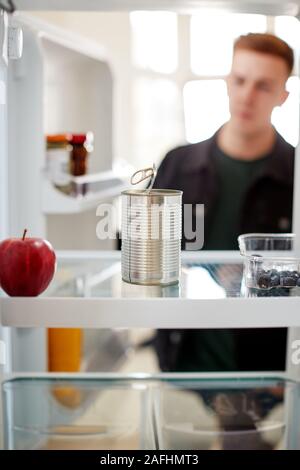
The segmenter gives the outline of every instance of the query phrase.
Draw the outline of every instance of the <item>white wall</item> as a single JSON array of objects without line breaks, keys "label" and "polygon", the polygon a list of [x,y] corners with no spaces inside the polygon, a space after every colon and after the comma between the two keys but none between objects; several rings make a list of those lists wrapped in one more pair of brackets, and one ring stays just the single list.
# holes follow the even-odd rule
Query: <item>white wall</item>
[{"label": "white wall", "polygon": [[132,149],[132,136],[131,119],[127,119],[131,114],[131,78],[130,55],[130,26],[128,13],[70,12],[35,12],[31,14],[43,20],[93,40],[106,49],[112,71],[113,77],[114,94],[113,121],[113,152],[115,158],[125,158],[127,161],[132,162],[131,147]]}]

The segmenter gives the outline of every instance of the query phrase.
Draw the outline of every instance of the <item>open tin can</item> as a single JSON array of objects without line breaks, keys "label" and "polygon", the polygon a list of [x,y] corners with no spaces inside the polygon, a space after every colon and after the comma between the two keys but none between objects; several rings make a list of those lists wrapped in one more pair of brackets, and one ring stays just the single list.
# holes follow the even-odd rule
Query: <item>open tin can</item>
[{"label": "open tin can", "polygon": [[181,219],[182,191],[163,189],[148,189],[144,190],[129,190],[122,192],[122,276],[123,280],[130,283],[148,285],[170,285],[178,282],[180,273],[181,229]]}]

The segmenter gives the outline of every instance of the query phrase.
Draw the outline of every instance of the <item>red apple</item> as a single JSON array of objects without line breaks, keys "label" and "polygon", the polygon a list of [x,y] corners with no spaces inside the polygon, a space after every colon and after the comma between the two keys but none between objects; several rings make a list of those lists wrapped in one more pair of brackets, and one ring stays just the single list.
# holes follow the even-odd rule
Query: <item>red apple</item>
[{"label": "red apple", "polygon": [[13,238],[4,240],[0,244],[0,285],[5,292],[11,296],[37,296],[43,292],[47,287],[52,279],[56,268],[56,258],[55,253],[50,243],[46,240],[38,238],[25,238],[27,230],[25,230],[22,238]]}]

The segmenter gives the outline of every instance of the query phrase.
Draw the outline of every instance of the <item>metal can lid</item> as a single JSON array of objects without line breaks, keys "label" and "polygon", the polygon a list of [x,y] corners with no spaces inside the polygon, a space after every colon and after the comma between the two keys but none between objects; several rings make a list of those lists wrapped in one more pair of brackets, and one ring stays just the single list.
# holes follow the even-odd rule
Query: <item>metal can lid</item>
[{"label": "metal can lid", "polygon": [[144,189],[131,189],[123,191],[122,192],[121,194],[125,195],[136,196],[143,196],[147,197],[152,196],[180,196],[184,193],[180,190],[168,189],[150,189],[152,190]]}]

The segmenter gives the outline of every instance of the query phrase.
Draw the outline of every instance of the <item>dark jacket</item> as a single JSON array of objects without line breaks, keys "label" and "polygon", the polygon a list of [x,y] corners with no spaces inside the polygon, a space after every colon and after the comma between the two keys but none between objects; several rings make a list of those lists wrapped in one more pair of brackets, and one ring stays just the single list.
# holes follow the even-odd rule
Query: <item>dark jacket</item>
[{"label": "dark jacket", "polygon": [[[279,233],[290,232],[292,227],[293,187],[294,163],[294,148],[276,132],[276,142],[262,173],[255,178],[245,197],[240,215],[239,234],[253,232]],[[217,132],[213,137],[200,143],[187,145],[174,149],[168,153],[159,168],[154,187],[170,189],[178,189],[183,191],[183,204],[192,204],[201,203],[205,205],[205,235],[209,232],[213,210],[218,197],[218,180],[217,171],[213,156],[213,149],[216,144]],[[277,346],[268,357],[265,357],[266,345],[266,329],[238,330],[239,344],[237,349],[239,356],[240,370],[283,370],[285,366],[286,338],[286,328],[268,330],[267,341]],[[174,369],[180,348],[188,333],[186,330],[159,330],[155,342],[161,369],[166,371]],[[183,249],[187,240],[183,239]]]}]

